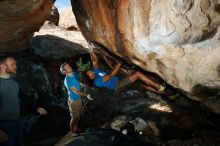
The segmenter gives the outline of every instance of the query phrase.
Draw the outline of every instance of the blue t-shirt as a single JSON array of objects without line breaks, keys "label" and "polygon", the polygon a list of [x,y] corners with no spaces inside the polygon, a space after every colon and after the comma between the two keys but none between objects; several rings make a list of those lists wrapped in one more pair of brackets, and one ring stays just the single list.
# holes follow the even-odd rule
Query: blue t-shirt
[{"label": "blue t-shirt", "polygon": [[119,79],[117,76],[112,77],[111,79],[105,82],[104,83],[103,78],[106,74],[106,72],[100,70],[95,68],[92,69],[92,70],[95,75],[94,84],[96,87],[104,87],[109,89],[110,90],[115,90],[117,83]]},{"label": "blue t-shirt", "polygon": [[72,91],[72,90],[69,88],[74,87],[78,90],[80,91],[80,84],[76,78],[73,72],[73,76],[66,76],[64,82],[64,84],[68,92],[68,94],[69,98],[73,100],[77,100],[80,99],[80,96]]}]

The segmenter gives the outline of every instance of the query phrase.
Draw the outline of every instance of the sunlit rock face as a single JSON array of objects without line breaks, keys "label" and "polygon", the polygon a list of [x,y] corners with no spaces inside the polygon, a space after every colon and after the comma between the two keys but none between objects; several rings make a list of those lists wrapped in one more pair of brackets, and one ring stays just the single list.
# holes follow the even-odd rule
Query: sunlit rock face
[{"label": "sunlit rock face", "polygon": [[67,7],[69,8],[62,9],[60,12],[60,17],[59,26],[60,26],[66,29],[71,30],[78,30],[78,26],[76,22],[75,17],[72,10],[72,7]]},{"label": "sunlit rock face", "polygon": [[48,20],[50,24],[54,24],[54,25],[58,26],[59,22],[59,16],[60,18],[58,10],[53,4],[52,9],[50,15],[47,20]]},{"label": "sunlit rock face", "polygon": [[31,39],[35,31],[38,31],[50,14],[53,3],[53,0],[2,0],[4,1],[0,1],[0,37],[1,35],[0,44],[0,52],[16,52],[20,51],[24,49],[28,46]]},{"label": "sunlit rock face", "polygon": [[38,32],[35,32],[33,39],[32,37],[32,42],[30,46],[32,49],[34,53],[48,60],[53,59],[57,60],[57,59],[73,57],[79,55],[88,54],[87,47],[87,43],[80,31],[70,31],[61,27],[56,26],[51,24],[45,23]]},{"label": "sunlit rock face", "polygon": [[95,42],[105,47],[114,54],[133,64],[137,65],[147,71],[154,72],[164,79],[167,83],[181,90],[194,100],[204,100],[211,95],[215,95],[219,92],[220,86],[220,32],[219,28],[220,24],[220,0],[130,0],[97,0],[94,4],[92,0],[72,0],[73,11],[80,29],[87,40]]}]

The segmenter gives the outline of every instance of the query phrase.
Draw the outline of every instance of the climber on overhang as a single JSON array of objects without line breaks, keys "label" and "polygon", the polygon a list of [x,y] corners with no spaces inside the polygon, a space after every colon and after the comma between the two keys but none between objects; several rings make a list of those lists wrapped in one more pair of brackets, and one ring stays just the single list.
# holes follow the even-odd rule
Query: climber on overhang
[{"label": "climber on overhang", "polygon": [[88,44],[89,51],[91,58],[93,66],[93,68],[86,71],[86,75],[87,74],[89,78],[93,80],[96,87],[100,87],[110,89],[108,90],[114,91],[118,93],[125,90],[131,85],[136,85],[140,86],[140,84],[143,88],[148,90],[152,92],[161,94],[165,92],[166,87],[165,85],[161,85],[153,81],[141,72],[137,71],[136,72],[121,79],[117,76],[116,75],[120,69],[121,63],[117,63],[114,68],[110,73],[105,73],[107,72],[98,69],[98,59],[96,55],[93,51],[94,45],[91,43]]}]

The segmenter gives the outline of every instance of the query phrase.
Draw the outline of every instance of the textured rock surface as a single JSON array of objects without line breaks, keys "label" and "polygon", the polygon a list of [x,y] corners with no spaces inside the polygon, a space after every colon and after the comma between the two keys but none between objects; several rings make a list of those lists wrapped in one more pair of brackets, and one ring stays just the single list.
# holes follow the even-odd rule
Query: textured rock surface
[{"label": "textured rock surface", "polygon": [[75,17],[74,15],[71,7],[63,9],[62,9],[60,13],[60,17],[59,26],[60,26],[67,29],[75,28],[75,30],[78,30],[78,26],[76,22]]},{"label": "textured rock surface", "polygon": [[39,29],[44,23],[44,22],[48,17],[51,11],[52,6],[53,4],[53,0],[4,0],[0,1],[0,37],[1,35],[0,44],[0,52],[17,52],[21,50],[24,50],[29,44],[34,32],[39,30]]},{"label": "textured rock surface", "polygon": [[[141,0],[137,1],[131,0],[105,0],[107,1],[97,0],[95,4],[90,0],[72,0],[72,6],[80,29],[87,40],[95,42],[103,46],[116,55],[131,63],[135,64],[147,71],[153,72],[157,74],[169,84],[181,90],[188,95],[188,97],[194,100],[204,101],[209,108],[215,100],[209,99],[211,97],[220,98],[218,97],[220,86],[220,32],[219,28],[220,24],[220,1],[218,0],[167,0]],[[220,110],[215,110],[215,112],[220,113]]]},{"label": "textured rock surface", "polygon": [[[92,0],[72,0],[72,5],[76,18],[78,24],[85,38],[90,41],[93,41],[106,48],[112,53],[125,60],[126,62],[137,65],[147,71],[153,72],[157,74],[169,84],[187,94],[189,98],[202,102],[204,106],[213,111],[220,114],[220,101],[219,97],[220,81],[220,59],[218,55],[220,52],[220,33],[219,29],[220,19],[220,0],[187,0],[141,0],[137,1],[129,0],[105,0],[107,1],[97,0],[95,4]],[[50,14],[53,3],[53,0],[4,0],[0,2],[0,52],[16,52],[24,49],[29,45],[34,32],[38,31]],[[49,36],[46,32],[39,42],[39,35],[32,40],[41,43],[54,39],[57,43],[57,38]],[[70,37],[66,40],[73,41],[72,34],[63,31],[61,35],[58,31],[57,36],[62,35]],[[44,45],[48,51],[55,46]],[[35,51],[39,47],[35,42]],[[63,53],[57,54],[50,55],[58,56]],[[47,30],[52,32],[54,30]],[[45,55],[42,51],[41,54]]]},{"label": "textured rock surface", "polygon": [[59,59],[64,57],[66,58],[84,54],[87,54],[88,52],[86,48],[87,47],[87,43],[85,39],[82,35],[80,31],[69,31],[63,28],[54,25],[50,25],[46,23],[45,23],[38,32],[35,33],[33,39],[32,37],[32,42],[30,47],[33,48],[34,53],[44,58]]},{"label": "textured rock surface", "polygon": [[48,20],[50,23],[55,25],[58,26],[59,22],[59,16],[60,18],[58,10],[53,4],[52,9],[50,15],[48,19]]}]

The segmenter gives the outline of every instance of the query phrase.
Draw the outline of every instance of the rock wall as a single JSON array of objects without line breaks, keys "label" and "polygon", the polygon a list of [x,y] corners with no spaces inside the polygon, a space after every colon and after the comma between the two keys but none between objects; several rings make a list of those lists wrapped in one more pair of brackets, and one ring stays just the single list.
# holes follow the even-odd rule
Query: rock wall
[{"label": "rock wall", "polygon": [[53,5],[52,8],[50,15],[47,20],[50,21],[48,22],[55,25],[58,26],[59,22],[60,17],[59,19],[60,16],[57,8]]},{"label": "rock wall", "polygon": [[50,14],[52,6],[54,1],[52,0],[4,0],[0,1],[0,37],[1,35],[0,44],[0,52],[17,52],[23,50],[28,46],[31,39],[35,31],[38,31]]},{"label": "rock wall", "polygon": [[[166,82],[181,91],[193,100],[201,101],[204,106],[220,114],[220,89],[220,59],[218,56],[220,53],[220,0],[126,0],[95,0],[72,0],[72,6],[78,25],[86,40],[95,42],[115,55],[121,58],[128,63],[133,64],[147,71],[153,72],[157,74]],[[2,0],[0,3],[0,53],[7,52],[18,52],[30,45],[30,41],[33,35],[43,24],[50,14],[54,0]]]},{"label": "rock wall", "polygon": [[200,101],[209,100],[208,97],[214,97],[218,99],[220,84],[220,57],[218,57],[220,53],[220,0],[133,0],[96,0],[95,4],[92,0],[72,0],[73,11],[80,29],[85,37],[89,41],[93,41],[108,49],[109,51],[125,60],[142,68],[147,71],[153,72],[157,74],[169,84],[187,94],[189,98]]},{"label": "rock wall", "polygon": [[80,31],[70,31],[61,27],[50,24],[45,23],[38,32],[35,32],[35,33],[30,46],[35,54],[36,54],[48,60],[57,60],[63,58],[68,58],[85,54],[88,54],[87,47],[87,43]]},{"label": "rock wall", "polygon": [[69,8],[62,9],[60,12],[60,17],[59,26],[60,26],[66,29],[71,30],[78,30],[78,26],[76,22],[75,17],[72,10],[72,7],[67,7]]}]

